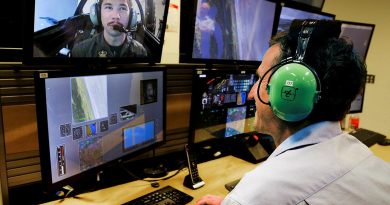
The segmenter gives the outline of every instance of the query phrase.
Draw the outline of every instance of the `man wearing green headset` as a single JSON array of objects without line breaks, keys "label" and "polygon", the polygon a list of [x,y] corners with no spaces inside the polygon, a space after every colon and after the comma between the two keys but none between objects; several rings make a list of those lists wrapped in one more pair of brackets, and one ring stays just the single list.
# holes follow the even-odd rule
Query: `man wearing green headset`
[{"label": "man wearing green headset", "polygon": [[255,128],[258,132],[272,136],[277,147],[267,160],[244,176],[232,191],[224,198],[219,196],[207,195],[197,200],[197,205],[206,204],[210,205],[219,204],[247,205],[260,204],[390,204],[390,165],[377,157],[363,144],[355,138],[341,130],[339,121],[343,119],[349,110],[351,103],[361,90],[365,82],[366,72],[366,67],[353,50],[353,46],[343,39],[339,38],[341,24],[337,21],[295,20],[292,24],[288,33],[277,34],[271,41],[271,46],[264,56],[262,62],[257,71],[259,78],[258,82],[254,85],[248,97],[256,101],[256,113]]}]

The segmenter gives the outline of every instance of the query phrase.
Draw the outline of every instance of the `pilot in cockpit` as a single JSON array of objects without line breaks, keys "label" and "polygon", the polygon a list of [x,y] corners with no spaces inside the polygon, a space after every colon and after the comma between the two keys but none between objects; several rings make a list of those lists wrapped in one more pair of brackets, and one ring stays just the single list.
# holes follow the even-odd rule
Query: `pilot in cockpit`
[{"label": "pilot in cockpit", "polygon": [[132,37],[130,33],[132,28],[136,27],[137,20],[136,19],[136,15],[132,8],[131,0],[99,0],[97,3],[92,5],[90,15],[91,20],[94,25],[103,27],[103,31],[94,36],[93,37],[80,42],[74,45],[70,55],[73,57],[118,57],[147,57],[147,52],[143,45]]}]

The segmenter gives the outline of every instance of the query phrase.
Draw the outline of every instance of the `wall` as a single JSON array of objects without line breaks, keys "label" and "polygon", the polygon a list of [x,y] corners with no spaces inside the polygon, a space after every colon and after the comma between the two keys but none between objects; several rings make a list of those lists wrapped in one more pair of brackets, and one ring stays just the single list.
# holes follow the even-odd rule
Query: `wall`
[{"label": "wall", "polygon": [[390,69],[387,60],[390,56],[388,49],[390,46],[390,26],[389,28],[390,17],[388,13],[390,10],[390,1],[386,0],[358,0],[326,0],[323,9],[324,12],[332,13],[336,15],[336,19],[361,22],[367,23],[371,23],[376,25],[366,61],[368,73],[375,75],[375,84],[366,84],[365,97],[363,107],[363,113],[359,114],[360,120],[360,127],[370,129],[382,133],[386,135],[390,135],[390,127],[388,123],[390,115],[390,91],[388,90],[390,87]]},{"label": "wall", "polygon": [[180,26],[180,0],[170,0],[170,4],[168,12],[166,31],[165,33],[163,51],[162,56],[161,63],[168,64],[174,64],[179,63],[179,48]]}]

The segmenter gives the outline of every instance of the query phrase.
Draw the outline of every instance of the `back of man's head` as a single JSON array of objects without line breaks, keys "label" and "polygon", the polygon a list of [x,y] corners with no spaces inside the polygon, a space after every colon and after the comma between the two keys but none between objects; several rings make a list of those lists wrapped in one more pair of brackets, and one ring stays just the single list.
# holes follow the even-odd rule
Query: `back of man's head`
[{"label": "back of man's head", "polygon": [[[321,82],[322,88],[319,101],[314,106],[313,110],[307,119],[313,122],[328,120],[333,121],[337,121],[343,119],[350,108],[351,103],[362,89],[365,82],[366,72],[366,68],[353,49],[353,45],[346,42],[346,40],[339,38],[341,27],[341,22],[337,21],[320,20],[316,22],[315,27],[310,37],[303,61],[315,70]],[[304,20],[294,20],[291,25],[288,33],[279,37],[272,43],[280,43],[282,51],[280,60],[289,57],[294,57],[297,46],[298,38]]]}]

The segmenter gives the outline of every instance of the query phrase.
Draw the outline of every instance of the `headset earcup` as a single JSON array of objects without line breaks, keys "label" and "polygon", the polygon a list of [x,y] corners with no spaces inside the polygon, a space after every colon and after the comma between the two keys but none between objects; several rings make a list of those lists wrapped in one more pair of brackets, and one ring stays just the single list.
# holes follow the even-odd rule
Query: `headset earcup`
[{"label": "headset earcup", "polygon": [[313,109],[317,92],[317,81],[315,76],[311,70],[304,65],[299,63],[290,63],[283,65],[273,73],[269,82],[267,90],[269,95],[269,102],[272,110],[276,116],[285,121],[293,122],[302,120],[308,116]]},{"label": "headset earcup", "polygon": [[90,19],[92,23],[96,26],[100,26],[101,25],[100,10],[100,4],[96,3],[95,3],[91,5],[90,10]]}]

